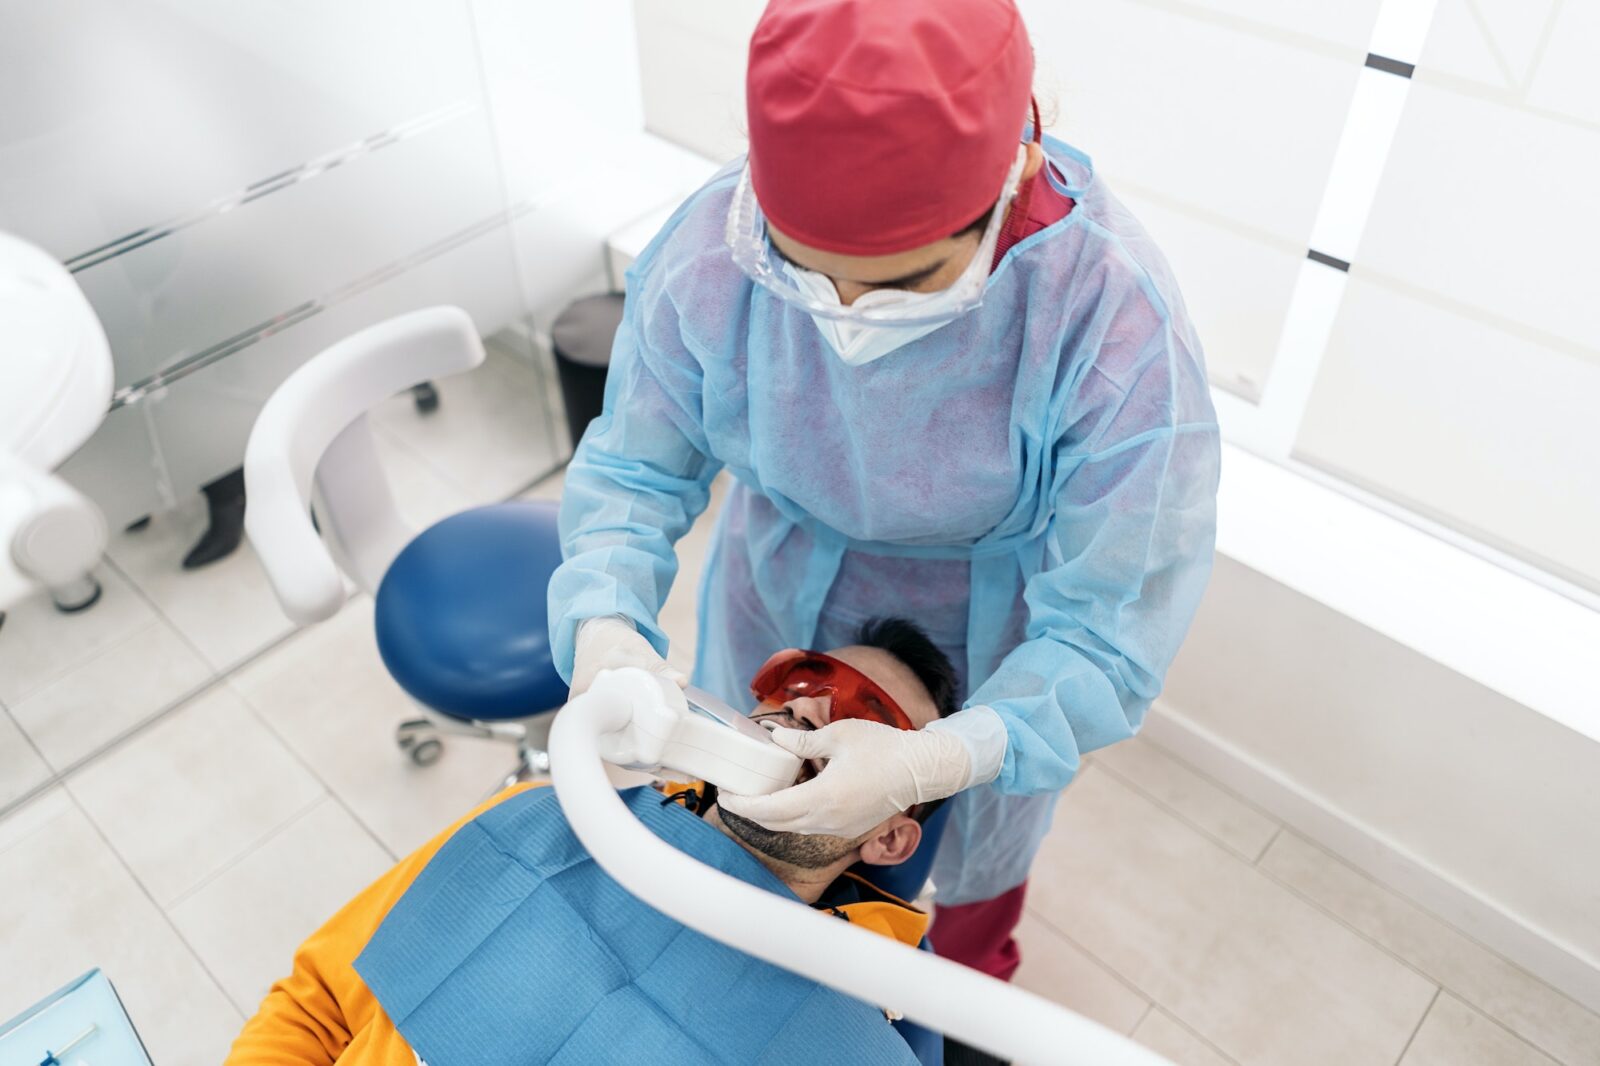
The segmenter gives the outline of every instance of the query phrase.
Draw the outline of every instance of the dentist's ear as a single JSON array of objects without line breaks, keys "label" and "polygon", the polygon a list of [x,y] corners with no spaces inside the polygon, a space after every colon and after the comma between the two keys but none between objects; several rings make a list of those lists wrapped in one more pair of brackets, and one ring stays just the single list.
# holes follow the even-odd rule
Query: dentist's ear
[{"label": "dentist's ear", "polygon": [[897,865],[908,860],[917,849],[922,835],[922,825],[906,814],[897,814],[888,819],[873,830],[860,846],[860,860],[869,864],[888,866]]}]

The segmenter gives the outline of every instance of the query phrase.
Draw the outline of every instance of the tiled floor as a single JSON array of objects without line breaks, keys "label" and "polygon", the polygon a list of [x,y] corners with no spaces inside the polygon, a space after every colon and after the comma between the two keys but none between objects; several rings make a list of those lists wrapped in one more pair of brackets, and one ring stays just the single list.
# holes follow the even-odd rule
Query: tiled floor
[{"label": "tiled floor", "polygon": [[[377,659],[368,598],[357,595],[333,621],[290,634],[248,553],[192,582],[170,576],[172,557],[196,531],[199,511],[163,517],[136,540],[121,537],[104,572],[106,602],[76,620],[69,641],[49,608],[34,602],[12,613],[0,642],[0,805],[66,769],[67,775],[0,820],[0,1020],[94,964],[111,974],[158,1062],[214,1064],[300,939],[369,880],[475,801],[506,768],[506,750],[457,739],[437,766],[419,770],[395,751],[391,729],[409,707]],[[1021,935],[1026,960],[1017,980],[1188,1066],[1333,1063],[1342,1066],[1481,1066],[1600,1063],[1600,1019],[1340,861],[1149,742],[1135,741],[1097,754],[1064,799],[1036,870]],[[409,517],[421,523],[525,483],[518,460],[545,432],[504,397],[531,386],[511,363],[473,380],[444,384],[446,420],[417,422],[400,401],[379,418],[380,444]],[[684,569],[663,615],[677,664],[693,662],[695,586],[710,532],[709,513],[679,547]],[[558,497],[559,476],[527,494]]]}]

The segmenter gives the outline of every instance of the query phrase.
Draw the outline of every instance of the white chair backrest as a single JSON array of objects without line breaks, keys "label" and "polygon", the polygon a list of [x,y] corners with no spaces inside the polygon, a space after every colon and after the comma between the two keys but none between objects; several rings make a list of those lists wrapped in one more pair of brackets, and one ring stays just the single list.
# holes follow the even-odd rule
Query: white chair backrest
[{"label": "white chair backrest", "polygon": [[[362,588],[374,592],[389,564],[414,534],[400,517],[381,467],[366,416],[371,407],[414,385],[471,369],[481,364],[486,354],[470,317],[458,307],[442,306],[406,313],[367,328],[327,348],[295,371],[269,398],[252,429],[245,454],[246,530],[287,616],[302,624],[333,616],[346,598],[340,567]],[[308,512],[315,492],[323,537],[319,537]]]}]

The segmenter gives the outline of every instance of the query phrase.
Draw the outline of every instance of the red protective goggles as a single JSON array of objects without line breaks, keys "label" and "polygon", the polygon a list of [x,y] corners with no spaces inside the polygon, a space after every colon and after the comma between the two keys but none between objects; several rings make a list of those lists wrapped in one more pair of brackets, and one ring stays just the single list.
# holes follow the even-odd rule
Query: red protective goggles
[{"label": "red protective goggles", "polygon": [[892,698],[867,676],[845,662],[819,652],[789,648],[772,656],[759,670],[751,684],[751,690],[764,708],[779,709],[788,701],[798,698],[831,696],[829,722],[852,718],[876,722],[904,730],[915,729],[911,720]]}]

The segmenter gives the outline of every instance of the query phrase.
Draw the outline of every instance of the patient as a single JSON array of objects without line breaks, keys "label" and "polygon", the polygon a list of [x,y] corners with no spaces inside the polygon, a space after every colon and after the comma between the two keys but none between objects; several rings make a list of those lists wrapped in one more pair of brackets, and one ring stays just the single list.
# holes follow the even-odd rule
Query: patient
[{"label": "patient", "polygon": [[[345,1066],[677,1061],[715,1063],[916,1063],[883,1011],[717,943],[658,913],[623,890],[591,860],[571,832],[551,788],[523,784],[499,794],[418,850],[342,908],[295,953],[292,973],[276,983],[232,1047],[228,1064],[335,1063]],[[894,866],[913,855],[932,805],[895,815],[857,839],[777,833],[718,809],[712,787],[695,783],[622,793],[634,815],[661,838],[730,875],[913,946],[921,942],[927,915],[847,872],[858,861]],[[954,672],[948,659],[910,622],[886,618],[863,626],[856,645],[831,651],[822,659],[777,655],[764,674],[773,693],[754,716],[799,729],[827,725],[838,702],[841,716],[891,716],[914,729],[954,710]]]}]

